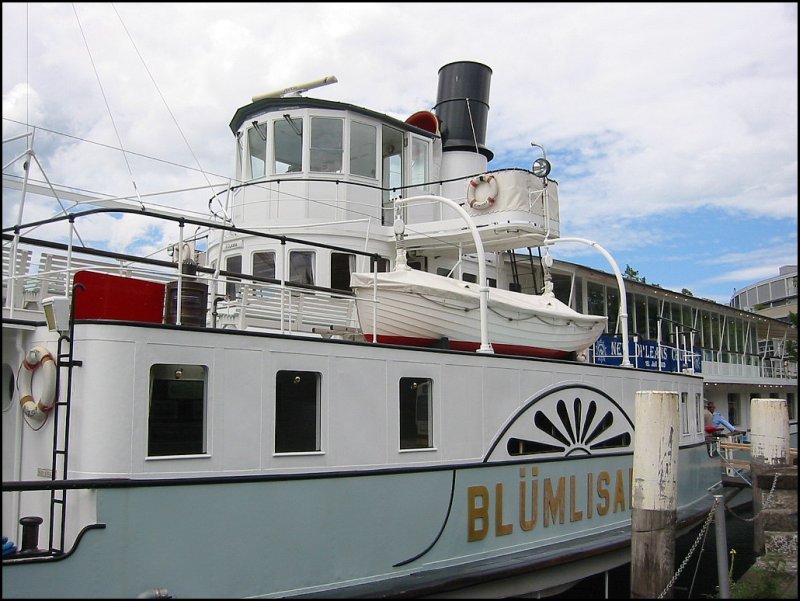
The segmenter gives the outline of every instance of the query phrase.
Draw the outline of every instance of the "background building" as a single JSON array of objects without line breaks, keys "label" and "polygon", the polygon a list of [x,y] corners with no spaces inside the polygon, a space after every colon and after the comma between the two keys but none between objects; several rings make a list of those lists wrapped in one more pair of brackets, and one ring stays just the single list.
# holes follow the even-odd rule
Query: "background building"
[{"label": "background building", "polygon": [[731,301],[731,306],[747,311],[751,311],[767,317],[788,321],[790,313],[796,313],[798,292],[797,285],[797,265],[787,265],[780,267],[778,276],[763,280],[735,292]]}]

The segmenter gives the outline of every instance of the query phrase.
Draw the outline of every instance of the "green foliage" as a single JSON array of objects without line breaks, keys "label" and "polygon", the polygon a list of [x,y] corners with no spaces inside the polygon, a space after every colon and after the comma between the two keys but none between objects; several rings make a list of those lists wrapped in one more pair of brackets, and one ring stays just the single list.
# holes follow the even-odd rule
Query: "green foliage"
[{"label": "green foliage", "polygon": [[787,587],[793,585],[793,578],[786,573],[786,560],[779,555],[768,554],[762,556],[761,560],[750,569],[742,579],[732,585],[730,589],[731,599],[785,598]]},{"label": "green foliage", "polygon": [[[797,342],[792,340],[788,340],[785,347],[785,351],[789,359],[793,361],[797,362],[798,358],[797,351]],[[796,330],[797,324],[797,313],[791,312],[789,314],[789,321]]]},{"label": "green foliage", "polygon": [[689,289],[685,288],[684,287],[681,291],[681,293],[687,296],[693,296],[693,294]]},{"label": "green foliage", "polygon": [[660,284],[652,283],[648,284],[645,276],[639,276],[639,271],[634,269],[629,265],[626,264],[626,268],[622,275],[624,279],[650,285],[654,287],[661,288]]},{"label": "green foliage", "polygon": [[644,283],[646,283],[646,277],[639,277],[639,271],[634,269],[629,265],[626,264],[626,268],[623,274],[623,278],[633,281]]}]

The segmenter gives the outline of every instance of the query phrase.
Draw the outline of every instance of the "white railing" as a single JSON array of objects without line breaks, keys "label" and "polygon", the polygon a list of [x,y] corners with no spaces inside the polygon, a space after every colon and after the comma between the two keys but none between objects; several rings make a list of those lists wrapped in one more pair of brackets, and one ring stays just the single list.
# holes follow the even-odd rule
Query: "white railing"
[{"label": "white railing", "polygon": [[[248,330],[272,330],[288,333],[309,333],[327,337],[359,338],[360,332],[354,297],[350,294],[319,288],[308,289],[287,284],[271,284],[249,280],[247,274],[240,274],[235,278],[224,277],[215,278],[206,272],[191,277],[184,274],[184,282],[198,280],[207,284],[210,292],[206,316],[207,326]],[[73,277],[78,271],[87,270],[166,284],[178,280],[177,263],[172,268],[131,261],[80,256],[75,253],[20,247],[17,252],[17,276],[10,275],[10,249],[3,246],[3,305],[4,317],[14,317],[14,311],[24,310],[26,318],[36,314],[44,315],[41,301],[50,296],[71,296]],[[237,291],[234,299],[213,292],[224,291],[233,282]],[[39,256],[38,264],[31,261],[31,256]]]}]

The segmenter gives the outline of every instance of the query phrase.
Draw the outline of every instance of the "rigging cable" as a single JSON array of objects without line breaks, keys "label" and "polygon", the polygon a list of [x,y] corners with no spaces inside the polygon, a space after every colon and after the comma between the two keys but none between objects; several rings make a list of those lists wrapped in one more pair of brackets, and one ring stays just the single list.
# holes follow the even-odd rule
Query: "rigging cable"
[{"label": "rigging cable", "polygon": [[473,119],[469,102],[470,98],[465,98],[467,110],[469,116],[470,124],[473,136],[473,140],[475,144],[476,152],[478,154],[480,154],[478,146],[476,133],[475,131]]},{"label": "rigging cable", "polygon": [[102,84],[85,35],[76,9],[73,2],[72,7],[91,63],[108,112],[126,165],[130,176],[137,199],[141,206],[142,210],[145,210],[145,206],[142,201],[125,151],[123,147],[122,141]]},{"label": "rigging cable", "polygon": [[[174,114],[170,108],[153,75],[147,65],[137,46],[114,4],[112,2],[112,7],[132,45],[144,68],[151,80],[166,109],[173,121],[197,166],[208,184],[209,188],[213,188],[206,171],[203,168],[200,162],[188,141]],[[226,219],[229,216],[225,215]],[[225,212],[224,205],[223,212]]]}]

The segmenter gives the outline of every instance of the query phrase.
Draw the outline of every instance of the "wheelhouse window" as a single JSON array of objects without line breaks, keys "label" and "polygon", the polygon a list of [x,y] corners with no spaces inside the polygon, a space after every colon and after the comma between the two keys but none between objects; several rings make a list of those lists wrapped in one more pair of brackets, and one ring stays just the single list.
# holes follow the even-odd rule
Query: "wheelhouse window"
[{"label": "wheelhouse window", "polygon": [[303,118],[293,118],[286,114],[282,120],[275,120],[273,129],[274,133],[273,139],[274,151],[273,173],[278,174],[298,172],[302,171],[303,131]]},{"label": "wheelhouse window", "polygon": [[347,253],[331,252],[331,280],[330,287],[337,290],[350,291],[350,278],[351,274],[355,269],[355,255]]},{"label": "wheelhouse window", "polygon": [[276,375],[275,438],[275,453],[310,452],[321,450],[320,437],[320,408],[321,374],[316,372],[281,370]]},{"label": "wheelhouse window", "polygon": [[411,150],[411,164],[410,168],[412,185],[421,185],[429,182],[429,141],[421,138],[412,137]]},{"label": "wheelhouse window", "polygon": [[150,391],[148,421],[148,440],[147,453],[148,457],[204,454],[206,450],[206,397],[208,368],[202,365],[157,364],[150,367]]},{"label": "wheelhouse window", "polygon": [[310,145],[310,170],[317,172],[342,173],[343,141],[343,123],[341,119],[318,117],[312,117],[311,122]]},{"label": "wheelhouse window", "polygon": [[290,270],[288,282],[294,283],[314,285],[315,281],[314,270],[314,261],[315,253],[312,251],[291,251],[289,255]]},{"label": "wheelhouse window", "polygon": [[350,125],[350,174],[372,178],[376,178],[377,133],[377,129],[373,126],[353,121]]},{"label": "wheelhouse window", "polygon": [[432,438],[432,380],[428,378],[417,378],[405,377],[400,379],[399,390],[400,442],[400,449],[424,449],[433,447]]},{"label": "wheelhouse window", "polygon": [[250,172],[250,176],[254,179],[262,177],[266,174],[266,150],[267,144],[266,125],[257,123],[247,130],[248,149]]},{"label": "wheelhouse window", "polygon": [[402,196],[403,172],[402,166],[403,132],[383,125],[382,132],[382,177],[383,199],[382,224],[389,225],[394,222],[393,205],[395,199]]}]

